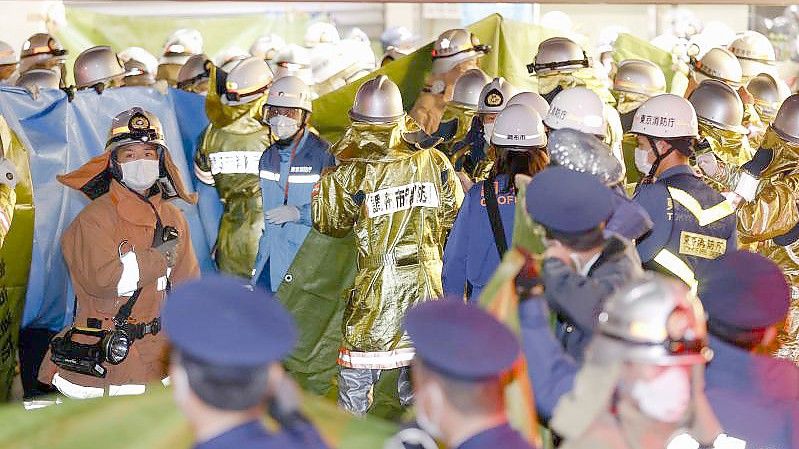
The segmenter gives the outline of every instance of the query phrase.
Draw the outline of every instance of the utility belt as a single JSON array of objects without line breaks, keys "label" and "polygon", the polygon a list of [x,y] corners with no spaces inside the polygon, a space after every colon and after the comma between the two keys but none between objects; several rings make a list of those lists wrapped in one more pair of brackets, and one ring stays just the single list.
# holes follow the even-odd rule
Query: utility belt
[{"label": "utility belt", "polygon": [[[54,338],[50,343],[51,353],[51,361],[60,368],[73,372],[99,378],[105,378],[107,370],[103,363],[118,365],[126,359],[134,342],[148,335],[157,335],[161,329],[161,322],[159,316],[148,323],[129,323],[133,308],[142,292],[142,288],[138,288],[120,308],[113,319],[114,329],[101,329],[101,320],[94,318],[87,319],[87,327],[73,327],[62,336]],[[178,238],[178,231],[170,226],[160,226],[160,218],[156,227],[153,245],[155,247]],[[74,340],[75,335],[97,339],[94,343],[81,343]],[[167,279],[166,291],[169,291],[169,283]]]}]

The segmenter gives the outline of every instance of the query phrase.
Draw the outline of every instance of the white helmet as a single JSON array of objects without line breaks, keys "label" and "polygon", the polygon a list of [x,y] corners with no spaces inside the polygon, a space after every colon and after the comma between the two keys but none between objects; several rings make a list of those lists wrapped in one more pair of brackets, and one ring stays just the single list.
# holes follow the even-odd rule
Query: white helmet
[{"label": "white helmet", "polygon": [[311,48],[319,44],[326,43],[334,43],[340,40],[340,35],[335,25],[325,22],[317,22],[310,25],[307,29],[304,38],[304,43],[305,47]]},{"label": "white helmet", "polygon": [[367,34],[360,28],[354,27],[349,32],[346,39],[359,42],[367,45],[371,45],[371,42]]},{"label": "white helmet", "polygon": [[265,106],[296,108],[302,109],[310,113],[312,110],[311,91],[307,84],[297,77],[293,76],[286,76],[275,81],[270,88]]},{"label": "white helmet", "polygon": [[5,65],[15,65],[19,63],[19,61],[13,48],[8,44],[6,42],[0,41],[0,66]]},{"label": "white helmet", "polygon": [[737,88],[742,83],[742,68],[735,55],[728,50],[720,47],[715,47],[710,50],[698,61],[694,61],[694,72],[696,76],[696,80],[700,83],[706,79],[716,79]]},{"label": "white helmet", "polygon": [[625,92],[644,95],[648,97],[659,94],[665,93],[666,87],[666,82],[665,77],[660,67],[650,61],[635,59],[629,59],[621,62],[618,67],[613,86],[614,90],[621,92]]},{"label": "white helmet", "polygon": [[264,60],[254,57],[249,58],[238,61],[229,72],[225,80],[224,93],[221,97],[222,103],[228,105],[237,105],[249,103],[261,97],[271,84],[274,77],[269,67]]},{"label": "white helmet", "polygon": [[540,117],[546,117],[549,110],[549,104],[545,98],[536,92],[522,92],[513,96],[508,102],[506,107],[516,104],[522,104],[531,108],[537,112]]},{"label": "white helmet", "polygon": [[390,46],[386,49],[381,61],[381,66],[385,65],[410,54],[413,51],[410,49],[406,49]]},{"label": "white helmet", "polygon": [[590,67],[591,63],[585,51],[575,42],[565,37],[554,37],[542,41],[539,45],[533,63],[527,65],[528,72],[537,76],[562,73],[570,73],[582,68]]},{"label": "white helmet", "polygon": [[552,129],[570,128],[588,134],[596,135],[604,138],[607,133],[607,123],[604,112],[604,104],[597,94],[584,87],[576,87],[564,90],[555,96],[544,120],[544,124]]},{"label": "white helmet", "polygon": [[521,104],[515,104],[507,107],[498,115],[494,124],[491,139],[491,143],[498,146],[519,147],[542,147],[547,145],[547,138],[544,125],[540,116],[536,111],[529,107]]},{"label": "white helmet", "polygon": [[247,51],[235,46],[229,47],[220,50],[213,58],[213,62],[216,67],[224,68],[227,64],[226,70],[228,71],[240,61],[251,56]]},{"label": "white helmet", "polygon": [[276,34],[269,34],[259,37],[251,46],[249,52],[251,55],[269,61],[275,58],[280,49],[284,47],[286,43],[284,39]]},{"label": "white helmet", "polygon": [[479,40],[475,35],[464,29],[457,28],[445,31],[439,35],[434,44],[432,52],[433,66],[433,73],[445,73],[464,61],[477,58],[489,51],[489,47],[480,44]]},{"label": "white helmet", "polygon": [[140,47],[129,47],[118,54],[119,58],[130,75],[150,74],[154,76],[157,72],[158,66],[158,62],[156,58],[146,50]]},{"label": "white helmet", "polygon": [[275,59],[276,69],[275,77],[278,78],[289,75],[296,76],[303,80],[306,84],[313,85],[313,78],[311,68],[311,59],[310,52],[305,48],[295,44],[288,44],[279,51]]},{"label": "white helmet", "polygon": [[647,100],[636,110],[630,132],[636,134],[661,138],[698,137],[698,123],[696,113],[691,103],[683,97],[672,94],[661,94]]},{"label": "white helmet", "polygon": [[85,50],[76,58],[74,65],[74,74],[76,87],[79,89],[91,87],[126,75],[125,68],[118,57],[109,46],[96,46]]},{"label": "white helmet", "polygon": [[203,39],[201,34],[198,30],[192,29],[179,29],[172,33],[166,41],[164,47],[161,58],[159,60],[159,64],[172,64],[183,65],[188,59],[192,55],[203,53]]},{"label": "white helmet", "polygon": [[491,80],[481,69],[470,69],[463,74],[457,79],[453,89],[453,96],[451,102],[458,105],[474,110],[477,109],[481,93],[483,89]]},{"label": "white helmet", "polygon": [[515,87],[502,77],[498,77],[493,79],[490,83],[486,84],[481,91],[477,108],[477,113],[482,114],[498,113],[504,109],[507,103],[516,93]]},{"label": "white helmet", "polygon": [[773,65],[776,59],[775,50],[773,46],[767,37],[755,31],[746,31],[738,37],[730,44],[729,49],[738,59],[742,68],[743,76],[748,78],[755,76],[763,71],[766,65]]},{"label": "white helmet", "polygon": [[397,26],[386,29],[381,35],[380,40],[384,50],[387,51],[389,47],[400,48],[404,49],[410,46],[414,40],[414,35],[409,29],[403,26]]}]

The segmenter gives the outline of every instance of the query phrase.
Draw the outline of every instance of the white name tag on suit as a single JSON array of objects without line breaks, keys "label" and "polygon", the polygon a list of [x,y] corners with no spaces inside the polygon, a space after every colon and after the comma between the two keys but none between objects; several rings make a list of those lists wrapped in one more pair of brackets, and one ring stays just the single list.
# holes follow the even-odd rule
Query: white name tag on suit
[{"label": "white name tag on suit", "polygon": [[259,175],[259,163],[262,153],[257,151],[230,151],[228,152],[219,152],[210,154],[209,158],[212,174],[250,174]]},{"label": "white name tag on suit", "polygon": [[367,217],[372,218],[393,213],[403,210],[407,210],[417,207],[425,207],[438,208],[440,204],[438,194],[433,183],[427,182],[418,182],[401,186],[383,189],[377,191],[366,195],[365,207],[367,208]]}]

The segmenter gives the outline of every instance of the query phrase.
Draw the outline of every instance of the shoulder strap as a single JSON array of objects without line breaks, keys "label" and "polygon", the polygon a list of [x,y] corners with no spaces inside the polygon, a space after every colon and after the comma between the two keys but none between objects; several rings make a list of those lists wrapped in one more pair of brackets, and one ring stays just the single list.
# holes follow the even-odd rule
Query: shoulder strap
[{"label": "shoulder strap", "polygon": [[496,246],[500,258],[501,260],[508,248],[504,230],[499,211],[498,204],[494,187],[494,178],[489,178],[483,181],[483,192],[486,204],[486,207]]},{"label": "shoulder strap", "polygon": [[116,325],[120,326],[124,325],[129,318],[136,303],[141,293],[142,289],[138,287],[131,296],[126,303],[122,305],[115,316],[114,315],[113,321]]}]

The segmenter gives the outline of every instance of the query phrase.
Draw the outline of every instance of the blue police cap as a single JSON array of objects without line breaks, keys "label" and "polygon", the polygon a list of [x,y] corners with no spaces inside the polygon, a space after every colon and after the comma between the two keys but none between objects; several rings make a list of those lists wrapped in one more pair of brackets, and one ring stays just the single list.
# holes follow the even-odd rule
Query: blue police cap
[{"label": "blue police cap", "polygon": [[790,290],[783,274],[777,265],[759,254],[739,250],[724,255],[710,262],[705,270],[700,274],[698,295],[705,308],[711,323],[715,321],[744,330],[762,329],[782,321],[788,312],[790,297]]},{"label": "blue police cap", "polygon": [[240,279],[218,275],[209,275],[201,279],[187,282],[175,288],[166,300],[162,310],[162,319],[164,330],[175,348],[198,361],[219,366],[251,367],[262,366],[281,359],[292,349],[296,341],[297,333],[292,317],[270,293],[258,288],[252,291],[246,288]]},{"label": "blue police cap", "polygon": [[498,375],[510,368],[519,355],[520,347],[516,338],[508,328],[479,307],[465,304],[460,299],[444,299],[423,303],[413,308],[407,313],[405,323],[406,329],[415,346],[417,355],[427,367],[447,377],[470,381],[484,380]]},{"label": "blue police cap", "polygon": [[594,176],[589,174],[573,171],[563,167],[550,167],[535,175],[526,190],[526,208],[532,219],[548,229],[565,233],[579,233],[589,231],[596,228],[610,217],[613,209],[613,193]]}]

